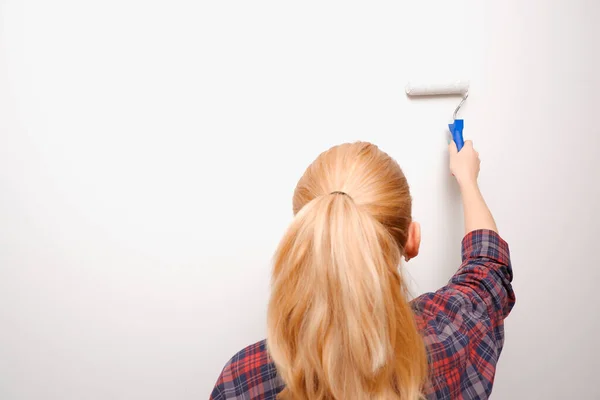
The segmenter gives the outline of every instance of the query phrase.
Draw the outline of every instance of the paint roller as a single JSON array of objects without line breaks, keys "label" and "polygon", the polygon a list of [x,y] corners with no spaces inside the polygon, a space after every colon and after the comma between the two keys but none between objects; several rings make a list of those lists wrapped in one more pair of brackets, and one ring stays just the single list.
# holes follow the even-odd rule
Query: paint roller
[{"label": "paint roller", "polygon": [[442,96],[459,95],[463,98],[456,108],[453,114],[453,123],[448,124],[449,129],[453,139],[456,144],[458,150],[460,151],[464,145],[463,135],[464,121],[463,119],[457,119],[457,114],[464,102],[468,98],[469,81],[457,81],[453,82],[434,84],[415,83],[409,82],[406,87],[406,93],[409,97],[426,96]]}]

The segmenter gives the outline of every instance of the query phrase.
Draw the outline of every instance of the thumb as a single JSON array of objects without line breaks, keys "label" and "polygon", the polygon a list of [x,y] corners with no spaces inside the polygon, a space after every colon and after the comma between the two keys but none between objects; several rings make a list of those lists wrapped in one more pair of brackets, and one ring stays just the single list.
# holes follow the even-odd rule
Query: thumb
[{"label": "thumb", "polygon": [[458,152],[456,144],[454,141],[455,140],[450,140],[450,142],[448,146],[448,150],[451,156],[452,155],[457,154]]}]

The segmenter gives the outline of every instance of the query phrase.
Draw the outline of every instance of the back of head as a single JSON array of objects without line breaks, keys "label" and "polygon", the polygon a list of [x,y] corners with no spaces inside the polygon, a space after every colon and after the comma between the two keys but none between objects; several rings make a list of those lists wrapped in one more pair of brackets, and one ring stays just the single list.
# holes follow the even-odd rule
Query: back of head
[{"label": "back of head", "polygon": [[268,349],[286,386],[280,399],[418,399],[426,377],[427,365],[425,349],[406,298],[406,290],[398,269],[407,239],[411,216],[411,200],[407,182],[398,164],[373,144],[359,142],[334,147],[323,153],[310,165],[298,183],[293,198],[294,219],[280,244],[275,256],[268,316]]}]

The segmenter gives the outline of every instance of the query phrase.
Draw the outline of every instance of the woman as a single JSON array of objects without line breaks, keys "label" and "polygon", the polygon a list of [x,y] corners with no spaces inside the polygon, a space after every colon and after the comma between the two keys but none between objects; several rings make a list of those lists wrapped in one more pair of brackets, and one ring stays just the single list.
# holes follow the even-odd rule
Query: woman
[{"label": "woman", "polygon": [[462,264],[447,285],[434,293],[427,293],[408,303],[405,284],[398,270],[402,256],[407,260],[418,255],[420,242],[420,225],[411,219],[411,199],[407,182],[398,164],[388,155],[369,143],[342,144],[321,154],[307,169],[297,185],[293,199],[294,219],[275,253],[271,298],[268,309],[268,339],[243,349],[227,363],[211,395],[211,399],[337,399],[486,399],[491,392],[497,363],[503,344],[503,322],[515,303],[508,246],[498,235],[495,222],[478,188],[479,155],[467,141],[460,152],[450,143],[450,169],[457,180],[462,194],[466,235],[462,243]]}]

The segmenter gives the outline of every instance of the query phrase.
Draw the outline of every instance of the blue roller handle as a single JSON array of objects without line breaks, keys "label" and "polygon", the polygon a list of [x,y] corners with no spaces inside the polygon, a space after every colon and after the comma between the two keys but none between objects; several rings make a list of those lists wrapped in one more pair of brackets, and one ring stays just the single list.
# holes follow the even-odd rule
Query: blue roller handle
[{"label": "blue roller handle", "polygon": [[457,147],[458,152],[459,151],[463,148],[464,144],[463,135],[464,120],[460,119],[456,119],[455,118],[454,123],[448,125],[454,141]]}]

